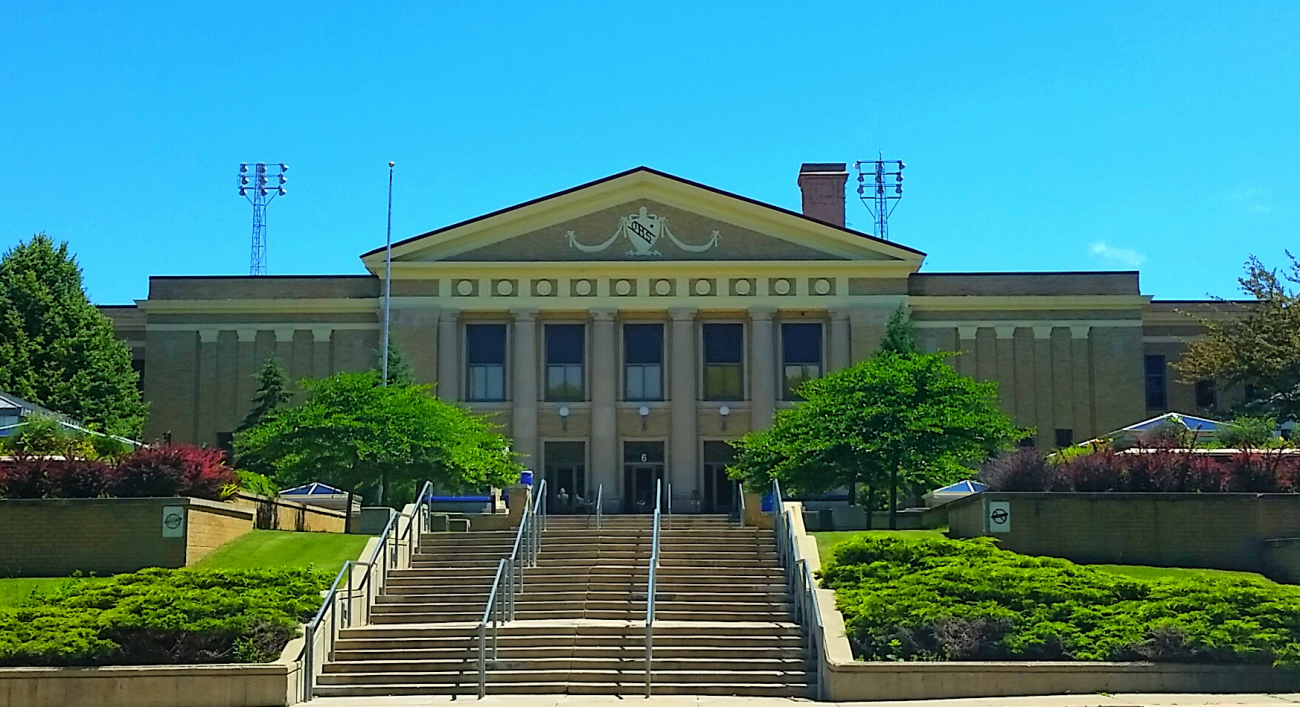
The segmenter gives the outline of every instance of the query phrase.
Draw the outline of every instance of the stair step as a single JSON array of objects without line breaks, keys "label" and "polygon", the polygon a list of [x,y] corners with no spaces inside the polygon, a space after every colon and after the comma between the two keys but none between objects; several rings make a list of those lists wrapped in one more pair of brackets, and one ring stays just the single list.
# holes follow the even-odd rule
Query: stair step
[{"label": "stair step", "polygon": [[[685,685],[656,683],[652,686],[655,695],[690,695],[800,698],[811,696],[811,689],[804,683],[748,685],[729,683],[710,684],[696,683]],[[478,686],[476,674],[455,684],[349,685],[316,685],[315,693],[318,697],[429,695],[477,695]],[[640,696],[644,694],[644,683],[631,680],[618,683],[590,683],[572,684],[565,682],[495,682],[488,680],[487,691],[491,695],[504,694],[532,695],[551,694],[591,694]]]},{"label": "stair step", "polygon": [[[572,683],[626,682],[632,680],[644,680],[644,664],[637,665],[630,660],[627,669],[571,669],[564,667],[548,670],[489,669],[489,683],[566,681]],[[696,669],[692,670],[658,670],[653,672],[654,685],[703,683],[786,684],[796,682],[807,683],[807,670],[745,670],[725,671]],[[467,673],[477,675],[476,666],[470,665],[465,668],[444,671],[323,673],[317,679],[319,685],[358,684],[382,684],[386,685],[456,683],[466,679]]]}]

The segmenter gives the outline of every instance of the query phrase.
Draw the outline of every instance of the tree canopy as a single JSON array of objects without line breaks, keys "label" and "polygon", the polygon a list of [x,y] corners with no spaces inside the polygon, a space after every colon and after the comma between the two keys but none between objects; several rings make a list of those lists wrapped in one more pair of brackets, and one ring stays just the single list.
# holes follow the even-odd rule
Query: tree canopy
[{"label": "tree canopy", "polygon": [[[416,384],[415,376],[412,368],[394,339],[390,338],[387,350],[387,381],[389,385],[408,386]],[[382,373],[382,360],[376,367],[376,371]]]},{"label": "tree canopy", "polygon": [[858,484],[891,490],[891,526],[899,480],[931,488],[973,476],[972,466],[1023,435],[998,408],[995,382],[982,383],[958,374],[945,360],[945,354],[906,354],[883,352],[856,365],[806,383],[799,391],[805,402],[789,410],[779,412],[771,428],[748,433],[737,444],[739,453],[729,472],[732,477],[744,480],[750,488],[762,488],[774,478],[795,494],[814,494]]},{"label": "tree canopy", "polygon": [[132,368],[130,349],[114,335],[112,323],[90,302],[84,289],[81,270],[64,242],[56,247],[52,239],[42,233],[9,249],[0,260],[0,389],[74,418],[91,429],[139,438],[146,409],[140,395],[138,373]]},{"label": "tree canopy", "polygon": [[320,480],[353,491],[377,489],[383,504],[397,487],[411,487],[426,479],[444,488],[475,489],[504,486],[517,480],[521,469],[509,450],[507,441],[486,419],[432,397],[427,386],[383,386],[380,374],[371,372],[341,373],[325,379],[300,381],[307,398],[297,406],[273,408],[259,424],[235,435],[234,445],[240,458],[251,457],[274,470],[277,481],[286,486]]},{"label": "tree canopy", "polygon": [[1300,262],[1288,252],[1290,266],[1280,274],[1253,256],[1247,262],[1245,276],[1238,279],[1242,290],[1256,301],[1245,303],[1233,303],[1222,300],[1212,308],[1213,315],[1198,317],[1206,331],[1205,336],[1193,341],[1182,359],[1172,365],[1186,383],[1205,379],[1245,387],[1251,394],[1238,412],[1249,414],[1272,416],[1283,422],[1300,419],[1300,295],[1295,286],[1300,284]]},{"label": "tree canopy", "polygon": [[911,323],[904,308],[900,306],[893,313],[887,323],[884,337],[879,350],[882,353],[889,352],[901,354],[912,354],[920,352]]}]

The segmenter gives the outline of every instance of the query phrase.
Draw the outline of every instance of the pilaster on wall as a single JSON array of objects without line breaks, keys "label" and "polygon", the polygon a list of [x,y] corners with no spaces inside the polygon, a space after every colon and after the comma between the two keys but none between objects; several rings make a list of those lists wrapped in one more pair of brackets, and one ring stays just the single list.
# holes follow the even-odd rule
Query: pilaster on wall
[{"label": "pilaster on wall", "polygon": [[773,320],[774,311],[766,309],[750,309],[751,389],[751,424],[753,429],[762,429],[770,427],[775,413],[777,376],[775,354],[776,350],[775,327]]},{"label": "pilaster on wall", "polygon": [[698,476],[696,460],[698,443],[696,378],[695,309],[675,309],[670,312],[672,319],[671,362],[670,382],[671,388],[670,408],[671,422],[670,455],[670,478],[678,481],[680,490],[674,490],[676,494],[689,493],[696,489]]},{"label": "pilaster on wall", "polygon": [[884,338],[886,325],[894,310],[879,308],[872,309],[853,309],[849,311],[851,335],[851,359],[854,364],[865,360],[877,352]]},{"label": "pilaster on wall", "polygon": [[527,468],[534,469],[539,461],[537,430],[538,399],[537,326],[537,310],[516,310],[512,312],[514,318],[513,331],[513,399],[512,414],[513,449],[519,456],[519,462]]},{"label": "pilaster on wall", "polygon": [[438,309],[424,308],[416,309],[397,308],[390,310],[390,335],[411,367],[417,383],[422,384],[430,384],[436,382],[438,375],[437,349],[439,332],[440,314]]},{"label": "pilaster on wall", "polygon": [[592,412],[591,417],[591,471],[588,476],[588,488],[596,480],[607,479],[610,483],[610,497],[621,497],[622,476],[619,472],[617,438],[617,416],[616,405],[618,376],[617,372],[618,350],[615,320],[615,312],[611,310],[593,310],[592,314],[591,379]]}]

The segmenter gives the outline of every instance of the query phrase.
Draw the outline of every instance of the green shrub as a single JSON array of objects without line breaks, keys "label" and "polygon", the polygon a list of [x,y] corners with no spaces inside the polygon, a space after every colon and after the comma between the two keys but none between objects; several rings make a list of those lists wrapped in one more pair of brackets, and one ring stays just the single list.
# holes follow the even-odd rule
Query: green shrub
[{"label": "green shrub", "polygon": [[93,581],[70,580],[52,593],[35,596],[19,606],[0,610],[0,666],[74,666],[260,662],[274,661],[302,624],[317,611],[328,578],[311,570],[273,570],[233,571],[167,570],[157,568]]},{"label": "green shrub", "polygon": [[1213,578],[1138,580],[1051,558],[1025,556],[997,549],[991,541],[911,540],[866,535],[837,546],[822,577],[824,585],[834,589],[856,657],[866,660],[1070,660],[1246,663],[1300,665],[1300,588],[1253,580]]},{"label": "green shrub", "polygon": [[236,472],[238,479],[238,487],[247,492],[275,498],[281,489],[268,477],[259,473],[238,468]]}]

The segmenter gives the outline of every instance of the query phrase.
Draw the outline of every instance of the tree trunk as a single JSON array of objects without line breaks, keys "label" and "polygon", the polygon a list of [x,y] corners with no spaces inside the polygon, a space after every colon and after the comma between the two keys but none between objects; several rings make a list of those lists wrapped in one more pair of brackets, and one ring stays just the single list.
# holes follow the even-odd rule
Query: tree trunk
[{"label": "tree trunk", "polygon": [[387,506],[388,488],[388,470],[387,465],[383,466],[381,472],[380,491],[379,506]]},{"label": "tree trunk", "polygon": [[350,488],[347,493],[346,505],[344,510],[345,516],[345,526],[344,533],[349,534],[354,533],[356,529],[352,527],[353,525],[353,521],[351,511],[353,505],[354,491]]},{"label": "tree trunk", "polygon": [[867,489],[866,500],[864,504],[865,514],[866,519],[865,526],[866,530],[873,530],[873,514],[874,488],[868,485]]},{"label": "tree trunk", "polygon": [[896,467],[892,467],[890,477],[889,512],[889,530],[897,530],[897,494],[898,484]]}]

